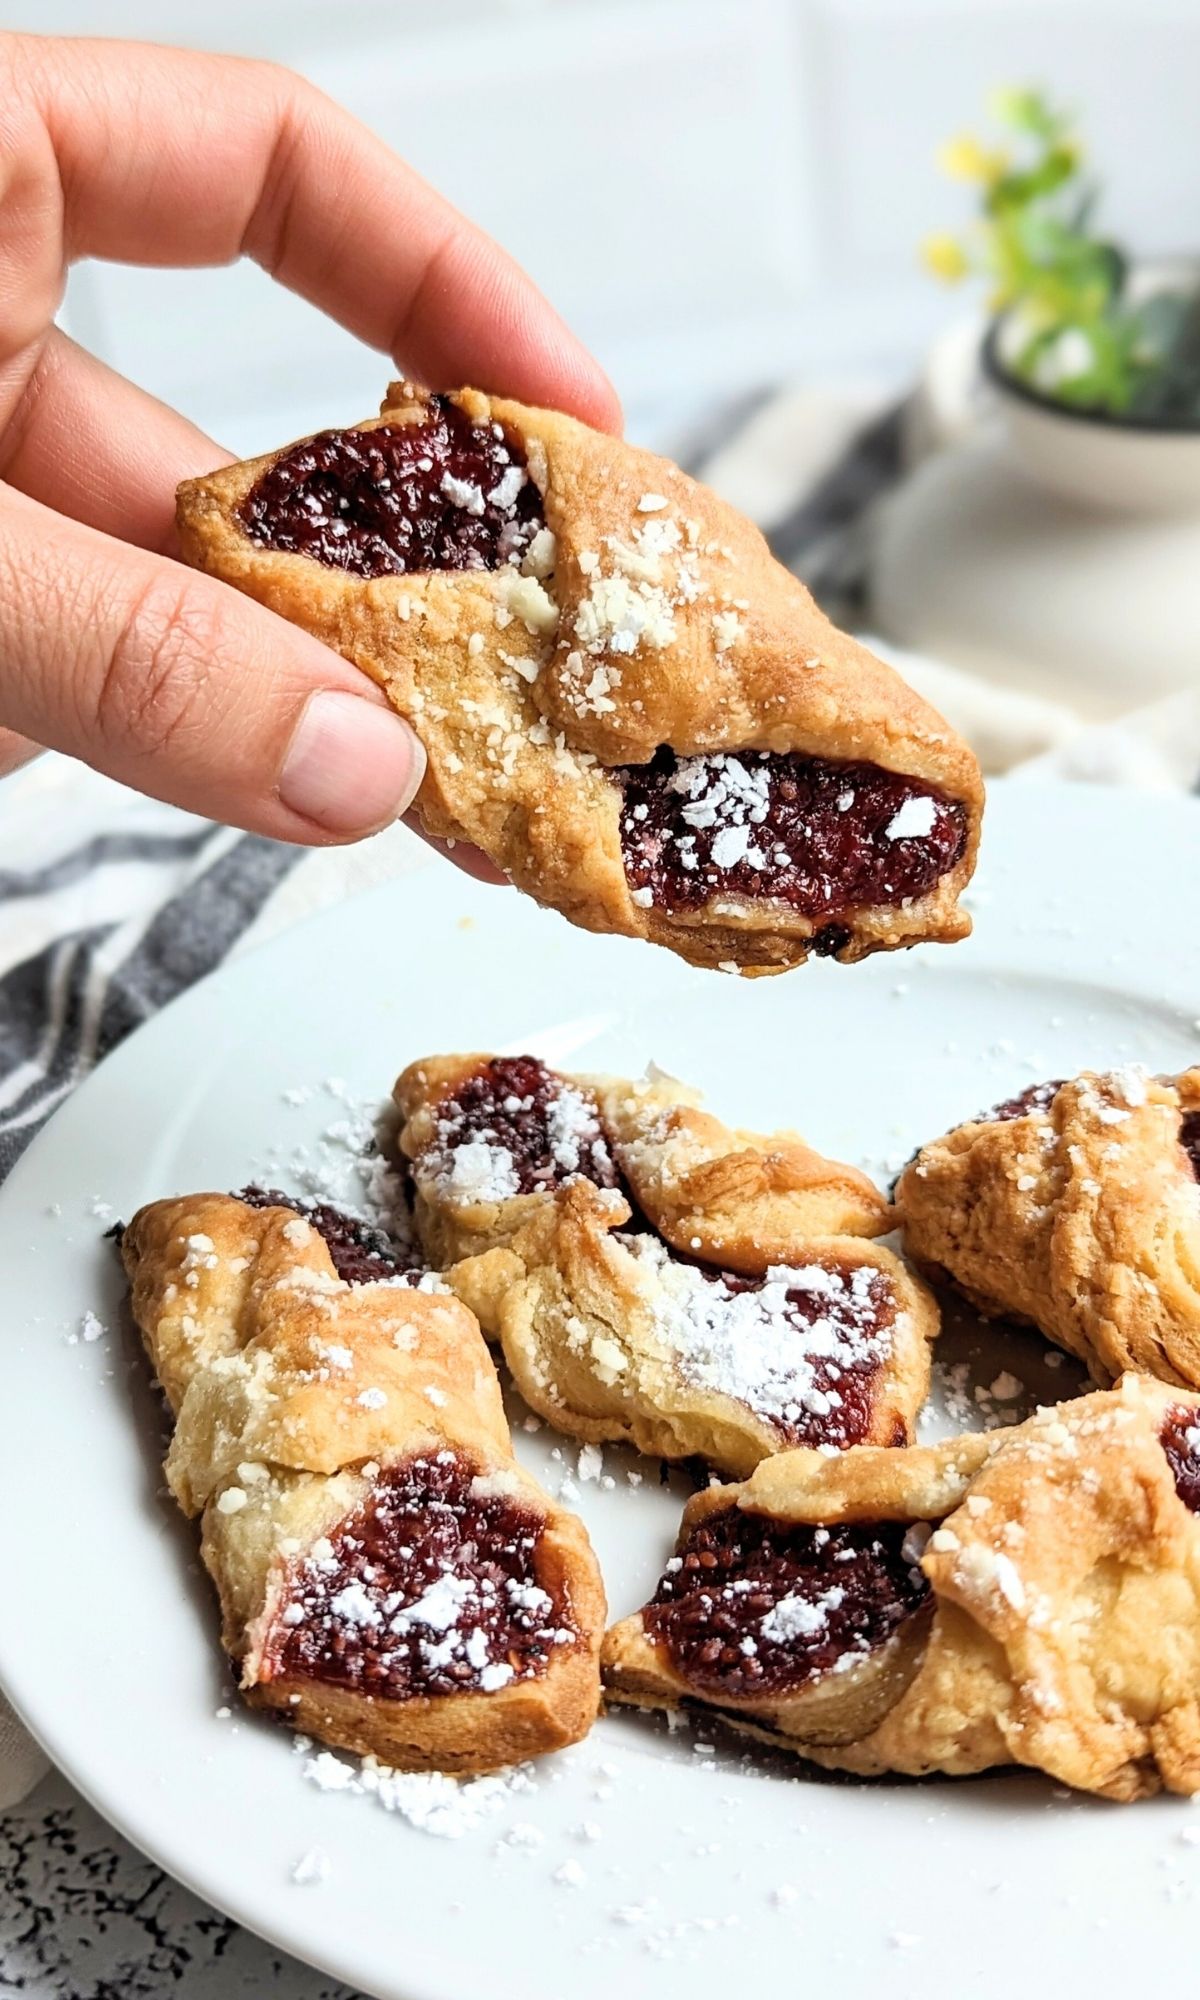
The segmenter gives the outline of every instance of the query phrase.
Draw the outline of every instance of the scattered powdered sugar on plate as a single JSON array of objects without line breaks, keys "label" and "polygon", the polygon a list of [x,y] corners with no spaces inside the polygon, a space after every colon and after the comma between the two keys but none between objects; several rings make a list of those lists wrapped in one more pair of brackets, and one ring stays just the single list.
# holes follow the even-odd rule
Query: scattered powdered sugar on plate
[{"label": "scattered powdered sugar on plate", "polygon": [[291,1871],[291,1881],[298,1886],[309,1886],[318,1885],[328,1880],[331,1873],[331,1863],[327,1854],[319,1848],[312,1848],[297,1860]]},{"label": "scattered powdered sugar on plate", "polygon": [[402,1172],[394,1159],[395,1113],[390,1105],[381,1105],[377,1099],[355,1098],[343,1078],[331,1075],[318,1085],[297,1085],[283,1092],[284,1103],[303,1108],[324,1096],[331,1100],[337,1112],[313,1139],[287,1147],[270,1148],[253,1166],[252,1178],[265,1187],[277,1187],[330,1206],[382,1229],[400,1248],[412,1248],[411,1222]]},{"label": "scattered powdered sugar on plate", "polygon": [[577,1470],[579,1480],[584,1483],[591,1481],[599,1482],[603,1474],[604,1459],[600,1447],[591,1443],[582,1445],[578,1453]]},{"label": "scattered powdered sugar on plate", "polygon": [[[1015,1406],[1012,1393],[998,1401],[983,1385],[976,1382],[971,1364],[968,1360],[950,1361],[935,1359],[932,1370],[932,1384],[943,1411],[960,1429],[971,1430],[1000,1428],[1019,1422],[1023,1412]],[[1023,1385],[1018,1383],[1015,1394],[1020,1395]]]},{"label": "scattered powdered sugar on plate", "polygon": [[74,1345],[79,1343],[92,1344],[106,1337],[108,1329],[93,1310],[88,1309],[82,1315],[77,1330],[72,1331],[66,1336],[68,1344]]},{"label": "scattered powdered sugar on plate", "polygon": [[[302,1776],[322,1791],[372,1797],[386,1812],[397,1814],[416,1829],[439,1839],[457,1839],[472,1832],[514,1799],[535,1793],[538,1785],[530,1765],[523,1765],[485,1776],[459,1779],[440,1772],[399,1773],[371,1758],[364,1758],[357,1766],[326,1750],[306,1758]],[[305,1738],[296,1738],[296,1748],[304,1753],[312,1746]]]}]

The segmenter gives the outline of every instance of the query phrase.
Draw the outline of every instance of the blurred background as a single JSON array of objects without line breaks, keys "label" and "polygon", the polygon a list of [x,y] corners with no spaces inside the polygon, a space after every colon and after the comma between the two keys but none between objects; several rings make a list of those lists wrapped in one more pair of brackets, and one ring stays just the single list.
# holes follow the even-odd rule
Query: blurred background
[{"label": "blurred background", "polygon": [[[834,613],[919,656],[908,670],[975,737],[992,769],[1060,743],[1078,720],[1098,721],[1197,681],[1200,640],[1195,524],[1200,518],[1200,440],[1102,424],[1046,422],[979,379],[986,286],[947,290],[921,261],[930,232],[961,232],[987,196],[988,155],[947,177],[944,141],[987,124],[988,97],[1000,86],[1035,86],[1083,140],[1105,231],[1139,261],[1186,253],[1200,242],[1200,8],[1191,0],[601,0],[266,0],[164,9],[159,0],[111,0],[102,30],[281,58],[342,100],[517,255],[609,368],[626,402],[630,434],[680,457],[754,514]],[[242,454],[371,410],[387,373],[379,358],[250,267],[180,274],[86,265],[74,271],[63,317],[75,336]],[[95,32],[91,0],[43,0],[29,24],[42,31]]]},{"label": "blurred background", "polygon": [[[1106,723],[1200,681],[1200,310],[1192,315],[1189,395],[1153,430],[1115,409],[1063,418],[1052,399],[1070,342],[1025,369],[1043,393],[983,379],[979,346],[996,296],[993,244],[979,237],[981,216],[1008,161],[1044,166],[1062,137],[1073,163],[1049,205],[1059,227],[1086,183],[1099,193],[1078,234],[1118,244],[1135,277],[1200,245],[1200,5],[1195,0],[211,0],[203,9],[111,0],[101,30],[274,57],[302,70],[381,134],[515,254],[604,361],[626,401],[629,431],[710,479],[766,529],[779,556],[806,577],[832,614],[899,650],[902,665],[1000,771],[1069,740],[1080,723]],[[70,332],[242,455],[376,407],[387,365],[248,264],[218,272],[152,272],[87,264],[73,272],[63,316]],[[1030,87],[1062,119],[1051,135],[994,126],[995,91]],[[18,24],[48,32],[96,32],[93,0],[45,0]],[[1133,776],[1177,783],[1172,727],[1133,759]],[[965,261],[994,265],[987,281],[939,282]],[[982,149],[945,143],[982,131]]]},{"label": "blurred background", "polygon": [[[1188,0],[654,0],[211,0],[203,7],[165,6],[158,0],[40,0],[27,23],[41,31],[134,35],[281,58],[338,97],[515,254],[607,364],[626,400],[633,432],[666,443],[712,400],[792,378],[906,377],[952,309],[918,262],[922,238],[970,211],[971,189],[950,187],[936,165],[938,144],[978,120],[994,86],[1035,82],[1077,111],[1106,182],[1105,219],[1147,253],[1177,251],[1200,239],[1200,7]],[[79,337],[242,452],[370,406],[380,390],[381,363],[310,309],[280,294],[253,268],[169,276],[88,266],[75,272],[67,312]]]}]

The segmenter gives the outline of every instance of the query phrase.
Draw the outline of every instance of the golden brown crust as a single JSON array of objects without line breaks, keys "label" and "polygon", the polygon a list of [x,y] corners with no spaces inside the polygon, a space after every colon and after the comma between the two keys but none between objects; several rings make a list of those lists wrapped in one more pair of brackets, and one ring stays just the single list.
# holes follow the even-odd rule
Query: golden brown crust
[{"label": "golden brown crust", "polygon": [[1200,1069],[1166,1080],[1148,1079],[1134,1069],[1102,1074],[1084,1073],[1017,1117],[969,1121],[921,1150],[900,1177],[895,1193],[908,1251],[927,1271],[947,1277],[984,1313],[1034,1324],[1048,1338],[1080,1358],[1102,1385],[1131,1368],[1200,1388],[1200,1187],[1180,1140],[1181,1118],[1200,1106]]},{"label": "golden brown crust", "polygon": [[[185,1513],[202,1516],[202,1554],[222,1601],[223,1638],[251,1702],[279,1709],[297,1728],[400,1768],[489,1769],[578,1739],[594,1720],[598,1697],[596,1657],[605,1604],[599,1572],[581,1522],[555,1505],[514,1459],[494,1366],[470,1313],[445,1290],[417,1289],[396,1280],[352,1286],[337,1278],[326,1243],[307,1219],[284,1207],[256,1208],[224,1194],[205,1194],[148,1204],[128,1224],[121,1243],[137,1324],[177,1420],[166,1464],[168,1483]],[[280,1615],[313,1548],[367,1503],[390,1472],[448,1450],[479,1480],[496,1484],[539,1523],[538,1581],[561,1601],[578,1639],[557,1649],[542,1675],[494,1691],[391,1700],[275,1668]]]},{"label": "golden brown crust", "polygon": [[[619,828],[621,794],[605,767],[648,762],[662,743],[683,755],[716,750],[795,751],[832,760],[865,760],[932,785],[966,809],[966,849],[931,891],[906,903],[849,912],[843,960],[924,940],[955,941],[971,928],[957,901],[974,868],[983,795],[977,761],[948,725],[879,660],[827,622],[800,583],[776,563],[752,524],[667,462],[554,413],[462,390],[453,398],[474,422],[498,421],[522,443],[554,543],[533,577],[509,569],[386,576],[366,581],[295,554],[264,549],[246,536],[237,510],[279,452],[231,466],[180,487],[177,524],[184,557],[302,625],[370,675],[423,739],[429,767],[416,804],[429,833],[477,844],[524,890],[585,928],[651,939],[702,965],[776,972],[807,957],[815,922],[778,902],[718,897],[701,909],[672,913],[633,901],[624,871]],[[607,592],[635,596],[649,624],[631,652],[606,647]],[[355,428],[421,421],[427,398],[409,384],[393,384],[381,416]]]},{"label": "golden brown crust", "polygon": [[740,1488],[705,1492],[688,1504],[679,1543],[702,1516],[733,1505],[784,1523],[902,1520],[937,1523],[920,1559],[932,1598],[875,1657],[768,1701],[700,1696],[636,1614],[612,1627],[604,1646],[607,1698],[650,1707],[717,1706],[724,1717],[826,1766],[869,1776],[885,1773],[966,1775],[1009,1762],[1043,1770],[1059,1781],[1123,1801],[1165,1789],[1192,1795],[1200,1784],[1200,1521],[1181,1498],[1159,1436],[1166,1418],[1181,1405],[1200,1411],[1198,1398],[1131,1374],[1115,1389],[1046,1410],[1019,1427],[898,1454],[858,1448],[831,1460],[798,1451],[770,1459]]},{"label": "golden brown crust", "polygon": [[[813,1412],[836,1441],[840,1403],[824,1399],[820,1341],[837,1339],[841,1365],[867,1371],[865,1441],[891,1445],[908,1441],[927,1391],[938,1313],[932,1297],[887,1247],[863,1240],[889,1226],[889,1207],[864,1176],[814,1153],[797,1135],[736,1133],[699,1109],[696,1093],[662,1074],[639,1083],[603,1078],[555,1078],[554,1082],[600,1113],[611,1156],[655,1230],[626,1233],[633,1213],[621,1190],[580,1176],[541,1191],[482,1201],[457,1191],[446,1145],[446,1105],[493,1060],[480,1054],[424,1059],[402,1073],[394,1093],[403,1118],[400,1147],[413,1163],[415,1221],[426,1253],[496,1338],[525,1401],[556,1428],[586,1442],[625,1441],[652,1455],[675,1459],[697,1456],[735,1477],[809,1431]],[[771,1303],[773,1340],[747,1319],[713,1327],[711,1313],[733,1298],[719,1270],[767,1282],[758,1296]],[[785,1315],[782,1296],[789,1284],[828,1294],[811,1347]],[[878,1333],[859,1299],[864,1285],[882,1301]],[[711,1277],[697,1270],[696,1258],[716,1267]]]},{"label": "golden brown crust", "polygon": [[766,1135],[731,1129],[701,1107],[700,1093],[658,1071],[647,1079],[631,1081],[606,1078],[582,1079],[594,1092],[620,1168],[640,1208],[672,1247],[728,1270],[753,1275],[794,1258],[798,1242],[838,1234],[871,1237],[886,1233],[894,1221],[888,1201],[863,1172],[819,1154],[796,1133],[785,1130]]}]

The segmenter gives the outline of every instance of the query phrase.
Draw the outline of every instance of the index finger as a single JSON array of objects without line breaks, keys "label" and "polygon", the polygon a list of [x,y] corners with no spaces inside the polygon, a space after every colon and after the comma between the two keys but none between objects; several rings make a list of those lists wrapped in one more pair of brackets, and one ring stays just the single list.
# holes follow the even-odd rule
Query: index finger
[{"label": "index finger", "polygon": [[527,401],[560,407],[599,427],[620,429],[620,405],[603,372],[516,264],[355,119],[302,79],[275,65],[147,45],[21,36],[9,41],[18,102],[35,103],[51,140],[61,182],[65,252],[135,263],[217,265],[248,254],[276,277],[433,387],[471,383]]}]

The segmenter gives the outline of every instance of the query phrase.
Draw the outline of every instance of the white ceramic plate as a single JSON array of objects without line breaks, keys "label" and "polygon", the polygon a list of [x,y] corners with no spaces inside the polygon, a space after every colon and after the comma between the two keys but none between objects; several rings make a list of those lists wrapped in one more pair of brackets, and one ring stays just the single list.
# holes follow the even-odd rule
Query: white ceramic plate
[{"label": "white ceramic plate", "polygon": [[[1200,1813],[1176,1800],[1124,1809],[1067,1796],[1034,1777],[875,1787],[817,1782],[786,1763],[634,1717],[611,1718],[456,1840],[431,1837],[366,1797],[318,1791],[277,1726],[217,1711],[224,1698],[213,1611],[188,1530],[160,1494],[158,1410],[120,1314],[120,1284],[98,1203],[123,1216],[148,1197],[264,1177],[296,1187],[298,1170],[351,1157],[343,1096],[381,1100],[402,1063],[434,1049],[527,1048],[580,1068],[638,1073],[649,1058],[699,1084],[739,1124],[796,1123],[821,1147],[887,1171],[921,1139],[1034,1079],[1131,1059],[1174,1070],[1200,1053],[1200,946],[1179,922],[1200,871],[1200,804],[1185,800],[1015,785],[998,789],[990,807],[971,943],[749,983],[700,973],[632,941],[592,939],[508,893],[478,888],[439,866],[322,916],[199,987],[128,1042],[68,1104],[14,1172],[0,1198],[4,1446],[0,1461],[0,1679],[68,1776],[134,1841],[208,1899],[293,1952],[384,2000],[508,2000],[663,1990],[711,2000],[785,1981],[848,1996],[1040,1993],[1150,1987],[1195,1962]],[[643,1600],[674,1533],[680,1499],[626,1453],[605,1452],[606,1476],[579,1489],[618,1615]],[[946,1337],[960,1402],[1006,1367],[1044,1398],[1071,1384],[1030,1335],[981,1336],[961,1324]],[[577,1453],[518,1429],[520,1454],[555,1486]],[[328,1879],[302,1888],[291,1871],[313,1849],[328,1857]],[[92,1343],[72,1338],[91,1309],[110,1331]]]}]

